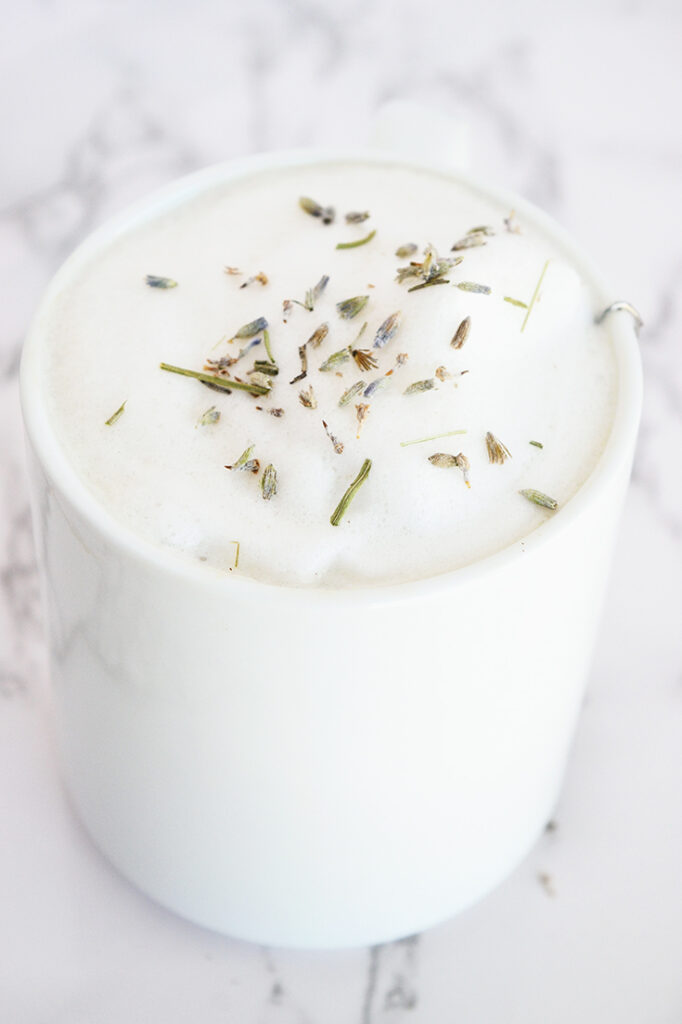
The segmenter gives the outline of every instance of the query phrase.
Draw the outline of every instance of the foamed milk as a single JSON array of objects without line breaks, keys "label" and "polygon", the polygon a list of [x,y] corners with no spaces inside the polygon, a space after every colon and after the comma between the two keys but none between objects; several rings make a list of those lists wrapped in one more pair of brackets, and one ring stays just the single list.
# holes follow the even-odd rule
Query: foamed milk
[{"label": "foamed milk", "polygon": [[[242,574],[279,584],[343,587],[414,580],[453,570],[516,544],[563,509],[593,470],[609,436],[618,378],[608,329],[594,326],[596,300],[579,272],[547,236],[527,222],[504,224],[511,211],[444,175],[387,164],[344,162],[271,170],[221,185],[139,221],[74,274],[53,307],[43,382],[56,432],[78,475],[121,526],[184,559],[201,560],[207,571]],[[267,397],[215,392],[194,380],[160,370],[161,361],[201,372],[207,361],[235,356],[254,339],[229,341],[241,327],[259,317],[267,318],[272,355],[280,370]],[[422,262],[429,243],[441,257],[464,257],[443,275],[449,283],[408,292],[421,278],[396,281],[397,269],[411,262],[394,254],[408,242],[419,246],[412,260]],[[379,367],[363,372],[351,357],[327,373],[318,367],[346,346],[370,350]],[[367,457],[372,469],[335,528],[329,519]],[[227,371],[246,382],[255,360],[268,359],[262,339]],[[359,393],[342,408],[338,399],[356,382],[370,383],[394,369],[371,398]],[[307,377],[290,384],[301,371],[299,349],[324,322],[330,329],[319,347],[307,346]],[[303,195],[336,209],[333,224],[308,215],[298,203]],[[372,347],[379,326],[400,310],[400,327],[385,347]],[[460,468],[434,465],[429,456],[462,453],[469,462],[468,483]],[[341,319],[335,304],[365,294],[369,301],[353,319]],[[490,431],[512,454],[501,464],[491,462],[484,437]],[[301,301],[324,274],[330,280],[311,311],[283,300]],[[493,229],[474,245],[451,253],[451,246],[478,225]],[[252,445],[259,473],[225,469]],[[277,471],[277,493],[264,501],[260,480],[269,464]],[[554,513],[519,495],[534,488],[559,503]],[[178,283],[172,290],[148,287],[146,274],[165,275]],[[472,319],[467,338],[459,349],[450,343],[464,317]],[[359,240],[374,230],[373,240],[356,248],[336,249],[337,243]],[[312,385],[317,406],[310,409],[298,397]],[[487,286],[489,295],[459,289],[463,281]],[[466,432],[408,446],[403,443],[457,430]],[[362,223],[346,223],[346,212],[369,211]],[[125,400],[125,409],[114,423],[105,423]],[[221,418],[200,421],[213,405]],[[356,405],[370,406],[360,425]],[[261,271],[268,279],[240,286]]]}]

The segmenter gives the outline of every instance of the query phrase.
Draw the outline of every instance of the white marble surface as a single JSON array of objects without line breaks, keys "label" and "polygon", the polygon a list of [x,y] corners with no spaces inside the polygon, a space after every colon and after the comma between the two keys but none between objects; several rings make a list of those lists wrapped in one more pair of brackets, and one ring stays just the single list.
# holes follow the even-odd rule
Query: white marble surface
[{"label": "white marble surface", "polygon": [[[12,0],[4,7],[0,51],[0,426],[0,1020],[9,1024],[107,1024],[126,1022],[277,1024],[436,1024],[545,1024],[678,1024],[682,1019],[682,538],[682,360],[676,342],[682,328],[682,138],[679,132],[681,9],[676,1],[580,0],[561,7],[532,0],[518,4],[398,0],[265,0],[156,3]],[[62,258],[91,228],[132,200],[183,172],[240,153],[291,145],[363,142],[379,103],[391,97],[413,97],[470,123],[479,174],[519,191],[558,218],[592,253],[614,284],[614,297],[630,298],[643,312],[646,401],[641,438],[587,699],[556,821],[515,875],[477,907],[424,935],[370,950],[317,954],[263,950],[202,931],[157,908],[123,882],[95,852],[68,810],[51,745],[49,697],[24,474],[17,383],[19,346],[42,289]]]}]

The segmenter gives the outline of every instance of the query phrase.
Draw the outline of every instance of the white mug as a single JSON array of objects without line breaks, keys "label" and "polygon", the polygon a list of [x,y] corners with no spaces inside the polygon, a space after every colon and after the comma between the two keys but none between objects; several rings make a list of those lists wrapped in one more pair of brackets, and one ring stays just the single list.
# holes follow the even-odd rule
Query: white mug
[{"label": "white mug", "polygon": [[[609,318],[619,371],[617,409],[608,443],[590,478],[556,516],[515,546],[454,572],[406,584],[344,590],[289,588],[210,570],[136,537],[99,504],[76,474],[54,434],[41,391],[41,363],[55,297],[74,272],[131,225],[206,188],[259,170],[340,158],[387,160],[376,152],[333,154],[300,151],[243,158],[184,178],[101,228],[68,259],[49,287],[25,345],[21,377],[37,543],[45,596],[56,721],[65,778],[77,814],[108,859],[144,892],[191,920],[237,937],[289,947],[343,947],[391,940],[439,922],[485,895],[521,861],[549,819],[559,790],[588,672],[619,515],[627,486],[641,407],[641,367],[633,320],[622,311]],[[608,307],[614,297],[570,239],[547,216],[517,197],[488,188],[487,192],[553,237]],[[422,120],[420,151],[437,149],[433,130]]]}]

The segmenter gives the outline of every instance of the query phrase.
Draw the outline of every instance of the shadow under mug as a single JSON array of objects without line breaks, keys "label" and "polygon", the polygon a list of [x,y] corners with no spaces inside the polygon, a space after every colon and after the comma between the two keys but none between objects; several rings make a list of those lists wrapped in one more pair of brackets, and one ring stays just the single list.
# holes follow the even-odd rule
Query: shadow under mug
[{"label": "shadow under mug", "polygon": [[[192,564],[135,536],[115,520],[77,477],[55,435],[42,396],[41,361],[54,299],[68,278],[129,226],[210,186],[267,168],[343,158],[396,162],[376,153],[324,154],[299,151],[233,161],[181,180],[97,231],[67,261],[49,287],[25,346],[21,376],[36,535],[46,606],[56,725],[66,783],[79,817],[108,859],[145,893],[190,919],[233,936],[280,946],[341,947],[388,941],[437,923],[480,898],[504,878],[525,855],[549,819],[558,794],[587,676],[618,520],[631,468],[641,403],[641,361],[632,319],[622,312],[609,318],[618,371],[618,400],[612,430],[600,461],[582,488],[555,517],[515,546],[463,569],[408,584],[339,590],[277,587]],[[613,298],[575,245],[548,217],[514,195],[484,190],[548,234],[581,270],[605,308]]]}]

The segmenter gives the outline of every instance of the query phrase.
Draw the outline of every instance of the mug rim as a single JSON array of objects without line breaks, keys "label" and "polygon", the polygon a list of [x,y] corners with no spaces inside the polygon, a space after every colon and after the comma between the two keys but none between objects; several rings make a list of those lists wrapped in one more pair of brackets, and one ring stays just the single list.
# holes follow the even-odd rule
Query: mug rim
[{"label": "mug rim", "polygon": [[203,562],[194,562],[141,536],[116,518],[90,491],[69,460],[52,427],[43,398],[40,349],[47,332],[52,304],[72,274],[132,227],[205,190],[255,172],[320,163],[352,162],[382,164],[436,172],[512,209],[552,238],[581,272],[604,310],[615,300],[598,270],[569,234],[552,217],[522,197],[441,163],[392,155],[389,151],[356,148],[349,150],[302,148],[253,154],[212,165],[175,180],[123,209],[88,235],[64,261],[49,282],[35,314],[23,346],[20,371],[20,397],[26,435],[45,475],[88,523],[132,557],[157,570],[205,587],[236,588],[234,596],[247,600],[262,600],[265,592],[307,604],[327,600],[381,605],[433,596],[507,568],[540,548],[571,526],[632,457],[642,406],[642,363],[634,322],[630,315],[612,315],[610,329],[618,377],[616,406],[607,442],[589,476],[558,513],[502,549],[469,564],[434,575],[402,582],[368,583],[338,587],[275,583],[222,570]]}]

